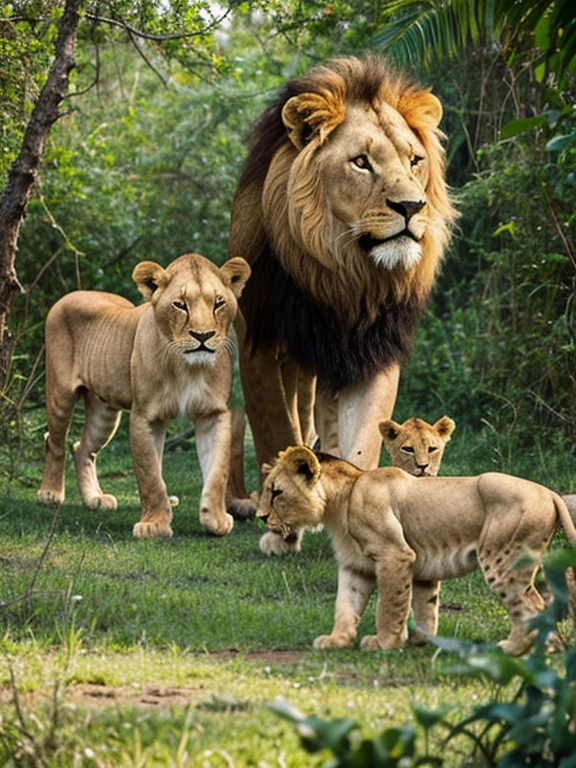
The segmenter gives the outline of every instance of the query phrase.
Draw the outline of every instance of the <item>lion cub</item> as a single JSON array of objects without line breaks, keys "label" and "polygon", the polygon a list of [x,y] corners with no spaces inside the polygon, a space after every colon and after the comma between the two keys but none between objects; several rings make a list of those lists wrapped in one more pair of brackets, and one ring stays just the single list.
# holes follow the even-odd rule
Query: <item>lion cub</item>
[{"label": "lion cub", "polygon": [[117,295],[93,291],[77,291],[64,296],[51,308],[46,321],[46,402],[48,426],[44,475],[37,496],[39,503],[60,503],[64,500],[66,440],[75,403],[80,394],[85,401],[85,422],[80,441],[73,446],[79,492],[87,508],[116,510],[117,498],[101,491],[96,471],[96,456],[115,434],[122,409],[130,409],[130,445],[141,502],[141,519],[133,528],[134,536],[171,536],[172,509],[162,476],[162,458],[167,422],[181,412],[195,422],[197,447],[204,481],[200,502],[200,522],[207,532],[217,535],[227,534],[234,524],[225,502],[230,457],[231,419],[228,403],[232,382],[231,341],[228,334],[237,312],[237,301],[251,272],[246,260],[234,257],[219,268],[200,255],[190,254],[178,258],[165,268],[149,260],[136,265],[132,277],[147,302],[137,306]]},{"label": "lion cub", "polygon": [[[494,472],[472,477],[414,477],[397,468],[383,468],[364,472],[343,460],[299,446],[282,451],[266,477],[256,515],[285,540],[292,540],[302,528],[324,523],[331,537],[339,567],[334,626],[330,634],[317,637],[313,645],[318,648],[343,647],[355,642],[357,628],[371,594],[378,586],[377,635],[364,637],[360,646],[365,649],[399,649],[407,637],[407,619],[412,605],[416,627],[425,634],[437,634],[439,580],[463,576],[479,567],[491,589],[497,594],[509,614],[511,629],[509,636],[498,644],[508,655],[522,655],[530,649],[534,635],[527,630],[529,620],[544,608],[544,601],[533,584],[539,561],[560,522],[572,544],[576,546],[576,530],[563,500],[557,494],[533,482]],[[520,564],[525,555],[538,555],[525,564]]]}]

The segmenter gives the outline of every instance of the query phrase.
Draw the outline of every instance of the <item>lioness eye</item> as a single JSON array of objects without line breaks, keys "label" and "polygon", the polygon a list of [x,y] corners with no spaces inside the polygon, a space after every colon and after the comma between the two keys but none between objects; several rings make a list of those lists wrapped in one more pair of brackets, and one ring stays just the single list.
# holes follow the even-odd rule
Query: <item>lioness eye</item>
[{"label": "lioness eye", "polygon": [[214,307],[214,311],[216,311],[220,308],[225,305],[225,301],[222,296],[217,296],[215,300]]},{"label": "lioness eye", "polygon": [[187,311],[187,306],[185,302],[177,300],[176,300],[174,301],[173,302],[173,306],[179,310],[183,311]]},{"label": "lioness eye", "polygon": [[411,158],[410,163],[411,167],[413,167],[417,166],[420,162],[424,160],[423,156],[415,155]]},{"label": "lioness eye", "polygon": [[372,167],[368,158],[365,154],[361,154],[351,159],[351,161],[358,169],[364,170],[371,171]]},{"label": "lioness eye", "polygon": [[414,448],[410,446],[404,446],[400,449],[404,452],[409,454],[413,454],[414,452]]}]

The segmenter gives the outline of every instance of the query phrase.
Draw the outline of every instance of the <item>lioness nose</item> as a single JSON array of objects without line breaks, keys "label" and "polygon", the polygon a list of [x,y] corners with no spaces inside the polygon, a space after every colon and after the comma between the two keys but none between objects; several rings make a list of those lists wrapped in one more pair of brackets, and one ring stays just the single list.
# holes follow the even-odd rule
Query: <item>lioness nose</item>
[{"label": "lioness nose", "polygon": [[190,329],[189,334],[201,343],[204,343],[215,335],[216,332],[214,330],[206,332],[198,332]]},{"label": "lioness nose", "polygon": [[425,201],[420,200],[418,201],[409,201],[405,200],[396,202],[388,199],[387,204],[390,208],[404,217],[407,223],[411,219],[413,215],[420,211],[425,206]]}]

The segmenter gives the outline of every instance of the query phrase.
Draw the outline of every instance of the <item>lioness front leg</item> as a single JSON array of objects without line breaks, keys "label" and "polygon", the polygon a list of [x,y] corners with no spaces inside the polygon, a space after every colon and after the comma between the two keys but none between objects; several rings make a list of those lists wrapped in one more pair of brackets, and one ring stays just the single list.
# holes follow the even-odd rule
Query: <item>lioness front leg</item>
[{"label": "lioness front leg", "polygon": [[351,645],[357,637],[357,628],[369,599],[375,588],[376,580],[373,575],[341,567],[338,573],[338,588],[335,609],[335,617],[333,629],[329,635],[323,635],[316,638],[313,644],[315,648],[322,648],[345,647]]},{"label": "lioness front leg", "polygon": [[413,579],[413,567],[417,555],[407,546],[397,549],[391,546],[378,558],[377,568],[378,601],[376,617],[376,623],[377,635],[366,636],[362,639],[361,648],[365,650],[395,650],[401,648],[407,636],[407,622],[411,606]]},{"label": "lioness front leg", "polygon": [[438,618],[440,585],[440,581],[415,581],[413,585],[412,606],[416,631],[410,636],[410,642],[415,645],[421,645],[427,642],[427,635],[436,635],[438,630]]},{"label": "lioness front leg", "polygon": [[197,417],[195,421],[196,445],[203,476],[203,485],[200,502],[200,521],[206,532],[215,535],[224,535],[230,532],[234,523],[232,516],[226,512],[226,491],[228,483],[228,478],[231,444],[231,413],[228,409],[205,417]]},{"label": "lioness front leg", "polygon": [[150,422],[133,407],[130,416],[130,440],[131,452],[141,500],[141,519],[133,527],[133,536],[140,537],[172,536],[171,520],[172,512],[161,470],[162,453],[165,435],[165,424],[161,422]]}]

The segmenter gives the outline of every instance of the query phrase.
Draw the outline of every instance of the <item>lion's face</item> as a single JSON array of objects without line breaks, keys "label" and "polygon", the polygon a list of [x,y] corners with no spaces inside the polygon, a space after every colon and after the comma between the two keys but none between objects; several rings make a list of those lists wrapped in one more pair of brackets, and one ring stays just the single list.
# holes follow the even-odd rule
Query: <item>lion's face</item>
[{"label": "lion's face", "polygon": [[389,105],[383,103],[376,109],[370,106],[352,106],[347,108],[345,121],[335,130],[319,153],[318,159],[329,208],[338,221],[342,231],[341,238],[356,242],[359,248],[379,265],[390,270],[400,264],[407,270],[419,261],[422,251],[422,241],[428,225],[427,195],[426,190],[429,170],[426,150],[417,135],[411,130],[403,117]]},{"label": "lion's face", "polygon": [[250,268],[243,258],[235,258],[230,260],[220,269],[194,253],[177,258],[166,270],[154,262],[142,262],[134,269],[133,278],[140,291],[153,305],[157,327],[169,343],[171,352],[192,365],[214,365],[215,354],[221,346],[228,343],[228,332],[237,312],[237,300],[250,274]]},{"label": "lion's face", "polygon": [[380,430],[386,448],[390,455],[393,466],[400,468],[412,475],[419,476],[437,476],[445,447],[455,427],[455,422],[445,415],[432,426],[419,418],[408,418],[402,425],[390,420],[385,421],[380,424]]},{"label": "lion's face", "polygon": [[319,462],[315,455],[307,448],[299,446],[289,448],[282,452],[272,466],[266,465],[263,469],[266,475],[259,501],[256,516],[264,521],[268,528],[282,537],[288,543],[296,541],[298,533],[301,529],[318,525],[323,513],[325,498],[320,480],[321,471]]}]

